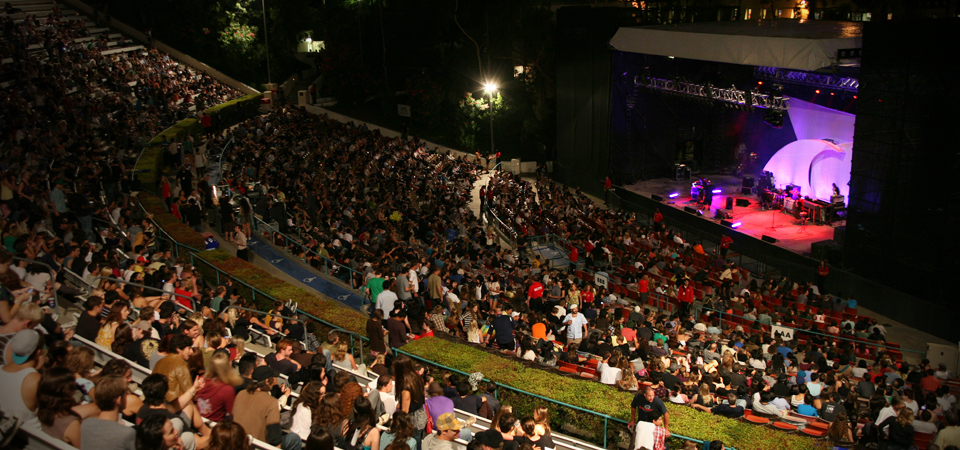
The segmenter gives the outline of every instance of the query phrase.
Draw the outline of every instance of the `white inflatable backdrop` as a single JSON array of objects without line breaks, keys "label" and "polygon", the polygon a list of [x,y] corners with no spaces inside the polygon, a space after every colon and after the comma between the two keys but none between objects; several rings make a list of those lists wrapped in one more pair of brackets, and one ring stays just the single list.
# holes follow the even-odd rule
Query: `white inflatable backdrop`
[{"label": "white inflatable backdrop", "polygon": [[793,184],[801,187],[801,195],[828,201],[832,194],[832,184],[836,184],[840,190],[841,195],[848,196],[851,167],[853,139],[855,119],[853,115],[792,98],[788,112],[797,140],[781,148],[764,166],[764,171],[773,172],[777,188]]}]

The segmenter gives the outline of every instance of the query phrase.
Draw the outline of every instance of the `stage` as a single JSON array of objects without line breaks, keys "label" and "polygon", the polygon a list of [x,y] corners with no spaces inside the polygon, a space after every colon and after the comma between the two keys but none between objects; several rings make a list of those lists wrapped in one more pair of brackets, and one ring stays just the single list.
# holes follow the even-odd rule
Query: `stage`
[{"label": "stage", "polygon": [[[741,225],[730,232],[745,234],[758,239],[765,235],[778,239],[774,245],[800,254],[809,255],[812,243],[834,239],[834,227],[844,225],[846,221],[836,221],[829,225],[816,225],[810,222],[802,228],[795,217],[787,213],[773,210],[761,210],[759,199],[756,195],[747,196],[739,195],[741,180],[733,175],[705,175],[712,183],[712,189],[719,189],[720,193],[714,194],[709,210],[703,210],[702,220],[719,223],[719,219],[714,219],[717,209],[721,210],[730,217],[729,221],[735,223],[740,221]],[[639,182],[622,188],[648,198],[652,195],[658,195],[664,198],[664,207],[670,207],[683,211],[685,207],[697,208],[696,200],[691,198],[691,183],[697,179],[694,175],[690,180],[678,180],[662,178]],[[732,210],[725,210],[726,198],[733,196],[734,205]],[[736,199],[746,199],[750,201],[750,206],[736,206]],[[680,194],[671,199],[670,194]]]}]

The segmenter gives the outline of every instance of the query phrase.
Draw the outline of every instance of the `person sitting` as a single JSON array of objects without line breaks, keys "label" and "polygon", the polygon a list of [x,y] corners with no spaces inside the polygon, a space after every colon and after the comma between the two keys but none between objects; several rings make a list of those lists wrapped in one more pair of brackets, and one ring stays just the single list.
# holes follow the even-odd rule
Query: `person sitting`
[{"label": "person sitting", "polygon": [[753,405],[751,410],[760,415],[778,417],[785,417],[787,412],[779,409],[776,405],[772,404],[773,396],[772,392],[768,391],[764,391],[760,393],[760,402]]},{"label": "person sitting", "polygon": [[125,426],[119,423],[120,413],[125,407],[126,395],[128,391],[128,384],[123,378],[116,376],[106,376],[97,381],[95,392],[94,401],[101,412],[95,416],[85,419],[81,425],[81,448],[86,449],[105,448],[103,449],[136,450],[136,432],[134,428]]},{"label": "person sitting", "polygon": [[298,362],[290,358],[293,352],[293,342],[286,339],[282,339],[276,343],[276,351],[267,355],[264,360],[269,366],[280,374],[290,377],[299,371],[302,367]]},{"label": "person sitting", "polygon": [[808,393],[804,398],[804,403],[797,406],[797,413],[802,415],[814,417],[818,417],[818,413],[817,409],[813,405],[814,399],[812,395]]},{"label": "person sitting", "polygon": [[[140,386],[144,396],[144,405],[137,413],[136,418],[138,424],[155,415],[159,415],[171,420],[173,427],[183,442],[184,450],[192,450],[198,447],[205,448],[208,437],[198,438],[192,431],[191,425],[197,425],[204,428],[204,436],[209,436],[209,428],[200,420],[195,424],[187,414],[182,415],[172,412],[173,407],[166,400],[169,384],[165,376],[160,374],[152,374],[144,379]],[[198,377],[195,383],[188,391],[181,395],[177,403],[182,405],[192,401],[198,391],[203,388],[205,382],[202,377]]]},{"label": "person sitting", "polygon": [[728,392],[726,402],[720,404],[713,407],[710,411],[715,414],[734,419],[744,416],[744,407],[737,405],[737,395],[733,392]]},{"label": "person sitting", "polygon": [[[276,380],[278,373],[268,366],[259,366],[252,373],[252,382],[246,389],[237,395],[235,403],[244,407],[234,409],[234,420],[256,439],[264,441],[271,445],[278,446],[283,450],[300,450],[302,443],[300,437],[295,433],[284,433],[279,423],[280,419],[279,402],[270,393],[271,389],[277,384]],[[290,392],[289,386],[283,386],[281,402],[285,402]]]}]

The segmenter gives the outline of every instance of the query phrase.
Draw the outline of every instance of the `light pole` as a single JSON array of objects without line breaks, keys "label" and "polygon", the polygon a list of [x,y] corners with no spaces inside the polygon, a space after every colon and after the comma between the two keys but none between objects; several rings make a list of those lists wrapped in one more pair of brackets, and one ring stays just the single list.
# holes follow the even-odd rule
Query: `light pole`
[{"label": "light pole", "polygon": [[268,80],[268,84],[272,84],[270,65],[269,48],[268,38],[267,33],[267,19],[265,7],[265,0],[261,0],[263,14],[264,30],[265,46],[267,62]]},{"label": "light pole", "polygon": [[487,82],[484,86],[484,92],[488,94],[490,99],[489,108],[490,122],[491,156],[496,154],[495,150],[494,131],[493,124],[494,120],[493,113],[494,104],[493,97],[494,93],[498,90],[498,85],[493,82]]}]

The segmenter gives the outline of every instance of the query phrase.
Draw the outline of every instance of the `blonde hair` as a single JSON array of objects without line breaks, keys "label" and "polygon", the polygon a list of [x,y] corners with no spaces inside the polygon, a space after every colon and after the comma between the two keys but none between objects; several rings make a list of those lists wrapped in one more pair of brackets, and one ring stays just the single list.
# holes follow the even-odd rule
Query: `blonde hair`
[{"label": "blonde hair", "polygon": [[710,392],[709,387],[706,383],[701,383],[699,389],[699,394],[701,398],[704,403],[712,401],[713,398]]},{"label": "blonde hair", "polygon": [[203,324],[205,320],[204,316],[203,316],[202,312],[200,312],[194,311],[188,315],[188,320],[192,320],[196,323],[201,330],[203,329]]},{"label": "blonde hair", "polygon": [[912,424],[914,417],[914,412],[909,408],[903,408],[898,415],[897,420],[902,426],[906,426]]},{"label": "blonde hair", "polygon": [[237,372],[232,366],[229,356],[221,352],[215,352],[211,357],[207,367],[207,372],[206,377],[209,379],[216,379],[225,384],[231,386],[238,386],[242,384],[243,380]]},{"label": "blonde hair", "polygon": [[90,375],[90,373],[94,366],[94,351],[88,347],[84,346],[78,346],[69,352],[65,362],[65,366],[74,373],[85,378]]},{"label": "blonde hair", "polygon": [[346,355],[348,350],[348,344],[345,342],[340,342],[337,347],[337,352],[333,356],[334,361],[342,361],[346,359]]},{"label": "blonde hair", "polygon": [[239,336],[234,336],[230,338],[230,342],[235,346],[236,352],[236,359],[239,360],[245,353],[245,341],[243,337]]}]

